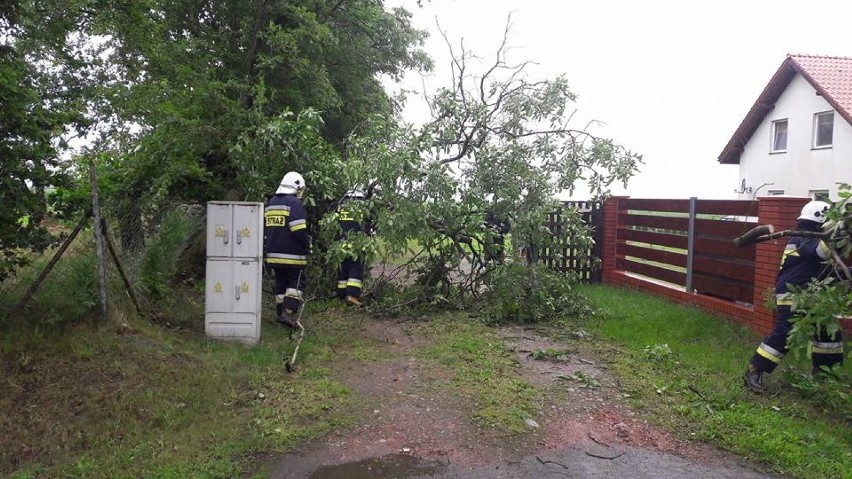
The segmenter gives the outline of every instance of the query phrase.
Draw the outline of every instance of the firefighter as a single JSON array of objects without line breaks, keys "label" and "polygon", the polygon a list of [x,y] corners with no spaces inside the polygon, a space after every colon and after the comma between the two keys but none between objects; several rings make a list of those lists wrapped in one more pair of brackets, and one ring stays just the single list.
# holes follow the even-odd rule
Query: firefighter
[{"label": "firefighter", "polygon": [[347,250],[347,254],[339,266],[338,271],[337,296],[348,305],[355,306],[363,305],[360,300],[363,288],[363,280],[365,264],[365,259],[363,254],[354,250],[352,243],[349,239],[350,234],[361,232],[371,234],[371,228],[369,219],[365,217],[363,210],[363,204],[355,204],[363,202],[365,195],[362,190],[355,188],[347,191],[343,198],[333,206],[337,213],[342,235],[337,239],[342,240],[342,247]]},{"label": "firefighter", "polygon": [[298,328],[296,316],[302,306],[303,294],[307,281],[305,270],[311,249],[311,238],[308,233],[307,215],[301,199],[305,192],[306,184],[301,174],[291,171],[284,175],[276,192],[269,200],[265,210],[264,248],[266,265],[274,270],[275,280],[274,292],[275,296],[277,321],[294,329]]},{"label": "firefighter", "polygon": [[500,263],[504,260],[505,237],[510,231],[509,223],[490,209],[486,214],[484,226],[490,233],[491,240],[486,240],[484,247],[486,261]]},{"label": "firefighter", "polygon": [[[791,310],[792,300],[788,292],[788,285],[802,287],[815,278],[824,278],[831,269],[825,262],[830,256],[829,246],[821,239],[797,236],[793,236],[787,244],[782,257],[780,270],[776,282],[775,294],[776,300],[775,326],[753,354],[743,378],[746,388],[760,394],[766,391],[760,380],[763,373],[771,373],[780,362],[787,351],[787,337],[792,328],[790,320],[795,313]],[[843,361],[843,345],[841,333],[831,336],[821,330],[814,339],[812,346],[812,363],[814,372],[818,372],[821,366],[831,366]],[[796,230],[819,232],[826,219],[826,212],[829,208],[829,204],[822,201],[811,201],[804,206],[796,224]]]}]

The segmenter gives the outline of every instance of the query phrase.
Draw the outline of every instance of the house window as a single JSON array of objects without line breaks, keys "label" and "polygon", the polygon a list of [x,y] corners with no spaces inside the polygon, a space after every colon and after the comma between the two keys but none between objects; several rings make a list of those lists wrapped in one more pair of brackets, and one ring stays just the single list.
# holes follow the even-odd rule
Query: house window
[{"label": "house window", "polygon": [[814,115],[814,125],[813,144],[814,148],[822,148],[832,146],[833,140],[833,132],[834,114],[833,110],[828,112],[822,112]]},{"label": "house window", "polygon": [[824,201],[829,202],[829,190],[811,190],[809,195],[813,200]]},{"label": "house window", "polygon": [[772,153],[781,152],[785,152],[787,149],[787,142],[788,122],[787,119],[772,121],[772,136],[771,151]]},{"label": "house window", "polygon": [[780,196],[784,195],[784,190],[768,190],[767,192],[768,196]]}]

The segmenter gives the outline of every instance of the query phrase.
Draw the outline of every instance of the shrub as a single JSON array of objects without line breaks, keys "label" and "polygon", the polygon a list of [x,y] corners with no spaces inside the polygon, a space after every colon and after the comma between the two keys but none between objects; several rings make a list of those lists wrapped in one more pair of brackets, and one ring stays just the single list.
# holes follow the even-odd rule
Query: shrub
[{"label": "shrub", "polygon": [[578,280],[574,275],[554,272],[541,265],[528,265],[517,263],[511,263],[498,266],[489,279],[489,286],[485,294],[481,297],[486,319],[492,323],[510,322],[533,323],[546,321],[568,316],[575,317],[591,314],[592,310],[586,298],[573,289]]},{"label": "shrub", "polygon": [[165,216],[155,237],[145,252],[141,264],[140,281],[142,289],[153,298],[161,298],[167,295],[171,289],[169,285],[177,270],[178,261],[196,224],[187,213],[176,209]]}]

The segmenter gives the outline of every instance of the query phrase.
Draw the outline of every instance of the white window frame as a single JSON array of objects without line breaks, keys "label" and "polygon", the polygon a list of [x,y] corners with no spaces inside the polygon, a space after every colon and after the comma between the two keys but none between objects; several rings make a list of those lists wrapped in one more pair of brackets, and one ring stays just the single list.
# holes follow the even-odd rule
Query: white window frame
[{"label": "white window frame", "polygon": [[829,190],[825,189],[821,189],[817,190],[810,190],[809,195],[813,200],[822,201],[829,201]]},{"label": "white window frame", "polygon": [[[833,141],[834,111],[830,109],[830,111],[819,112],[814,114],[813,127],[812,143],[812,147],[815,149],[831,148],[833,145]],[[818,140],[821,140],[818,138],[819,128],[819,118],[830,115],[832,119],[832,130],[831,135],[832,137],[830,142],[823,144],[818,144]]]},{"label": "white window frame", "polygon": [[[785,153],[787,150],[787,145],[789,138],[789,123],[787,118],[772,121],[771,124],[770,153]],[[778,127],[780,124],[784,124],[784,144],[783,148],[776,148],[777,142]]]},{"label": "white window frame", "polygon": [[783,196],[785,193],[785,191],[783,190],[768,190],[767,193],[768,196]]}]

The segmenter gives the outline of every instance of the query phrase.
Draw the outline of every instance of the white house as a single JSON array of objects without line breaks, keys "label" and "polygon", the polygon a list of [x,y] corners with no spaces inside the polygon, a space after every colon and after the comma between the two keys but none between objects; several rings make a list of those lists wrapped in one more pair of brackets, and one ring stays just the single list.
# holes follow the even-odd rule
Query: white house
[{"label": "white house", "polygon": [[838,183],[852,184],[852,58],[803,55],[788,55],[755,102],[718,158],[721,164],[739,164],[739,199],[751,199],[758,196],[779,195],[837,199]]}]

